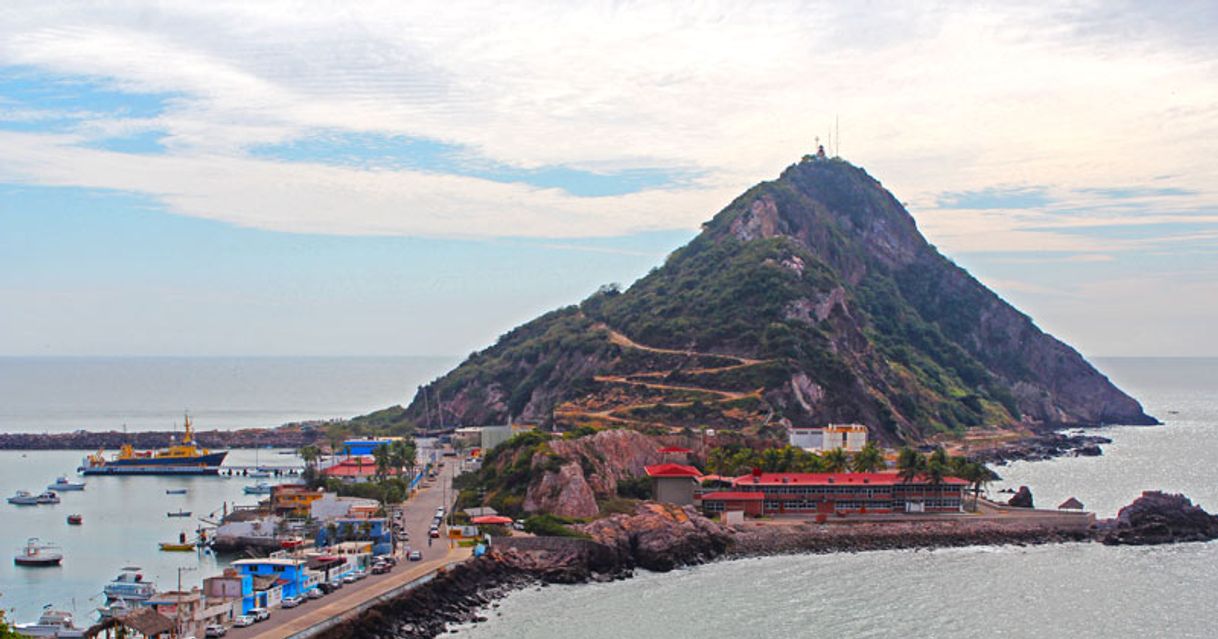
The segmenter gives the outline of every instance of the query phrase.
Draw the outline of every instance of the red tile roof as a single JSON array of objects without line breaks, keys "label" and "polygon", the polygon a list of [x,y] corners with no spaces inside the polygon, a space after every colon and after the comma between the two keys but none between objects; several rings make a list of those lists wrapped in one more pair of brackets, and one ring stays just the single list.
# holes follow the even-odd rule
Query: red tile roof
[{"label": "red tile roof", "polygon": [[[928,480],[923,476],[919,476],[907,483],[895,472],[879,472],[877,473],[762,473],[755,475],[746,475],[735,478],[732,484],[737,486],[748,485],[859,485],[863,484],[878,485],[894,485],[906,483],[917,484],[928,484]],[[949,485],[968,485],[967,481],[953,477],[944,477],[941,483]]]},{"label": "red tile roof", "polygon": [[723,491],[703,494],[701,498],[703,501],[710,500],[737,501],[760,501],[764,499],[764,494],[760,492],[740,492]]},{"label": "red tile roof", "polygon": [[[358,457],[345,459],[335,465],[322,470],[322,474],[326,476],[343,477],[369,477],[375,475],[377,470],[375,461],[369,456],[362,459]],[[398,470],[390,467],[387,471],[387,475],[398,475]]]},{"label": "red tile roof", "polygon": [[691,477],[696,478],[701,476],[701,472],[691,466],[672,463],[667,463],[645,467],[646,472],[649,477]]}]

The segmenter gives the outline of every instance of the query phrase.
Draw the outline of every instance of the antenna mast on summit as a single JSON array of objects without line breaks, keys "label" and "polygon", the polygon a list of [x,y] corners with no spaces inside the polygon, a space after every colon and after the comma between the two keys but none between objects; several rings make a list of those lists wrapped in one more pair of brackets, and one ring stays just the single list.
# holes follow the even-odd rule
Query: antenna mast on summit
[{"label": "antenna mast on summit", "polygon": [[835,139],[834,156],[840,158],[840,116],[835,114],[835,130],[834,137]]}]

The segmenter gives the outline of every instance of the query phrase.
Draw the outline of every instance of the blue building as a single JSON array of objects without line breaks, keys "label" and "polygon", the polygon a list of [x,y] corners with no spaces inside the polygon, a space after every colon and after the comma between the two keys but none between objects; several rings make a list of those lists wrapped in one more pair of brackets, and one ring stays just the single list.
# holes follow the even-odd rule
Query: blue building
[{"label": "blue building", "polygon": [[386,519],[382,518],[338,518],[333,521],[333,527],[329,525],[320,527],[314,544],[319,548],[323,548],[347,541],[361,541],[372,542],[372,555],[377,556],[393,553],[393,536]]},{"label": "blue building", "polygon": [[246,559],[234,561],[231,565],[240,571],[240,575],[250,577],[250,589],[247,593],[243,582],[243,594],[242,614],[255,607],[262,608],[277,607],[283,598],[303,596],[307,591],[319,585],[318,576],[307,570],[308,560],[283,557],[272,557],[261,559]]},{"label": "blue building", "polygon": [[349,456],[355,456],[372,455],[374,450],[382,446],[388,445],[401,438],[385,437],[386,438],[358,439],[345,440],[342,452]]}]

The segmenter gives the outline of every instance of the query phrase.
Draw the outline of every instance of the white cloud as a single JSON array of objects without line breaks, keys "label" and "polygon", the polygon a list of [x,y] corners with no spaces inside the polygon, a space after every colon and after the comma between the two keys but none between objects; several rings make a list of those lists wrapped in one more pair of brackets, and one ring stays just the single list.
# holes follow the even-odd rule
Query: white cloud
[{"label": "white cloud", "polygon": [[[1034,250],[1101,252],[1120,247],[1049,228],[1108,223],[1121,212],[1114,208],[1074,217],[1006,211],[935,211],[937,194],[1013,183],[1052,186],[1061,207],[1113,204],[1075,189],[1146,184],[1153,175],[1177,175],[1163,185],[1196,191],[1199,195],[1158,203],[1162,215],[1217,202],[1213,158],[1218,138],[1218,70],[1205,39],[1176,36],[1195,32],[1198,12],[1175,9],[1160,22],[1083,3],[1023,10],[1005,4],[907,8],[902,2],[847,8],[837,3],[698,4],[460,4],[443,7],[391,2],[334,3],[50,4],[15,2],[0,8],[0,62],[71,76],[92,76],[126,90],[173,94],[166,112],[150,120],[92,120],[71,136],[4,136],[3,179],[131,190],[158,197],[176,212],[276,230],[344,234],[598,236],[652,229],[695,227],[751,183],[772,177],[827,133],[835,113],[843,115],[844,155],[867,168],[913,206],[930,237],[947,251]],[[552,190],[423,172],[364,170],[258,160],[246,154],[251,145],[282,142],[331,131],[423,137],[469,148],[485,161],[525,168],[558,165],[601,171],[648,166],[702,174],[692,187],[606,198],[577,198]],[[133,157],[79,148],[86,137],[154,129],[167,130],[165,157]]]}]

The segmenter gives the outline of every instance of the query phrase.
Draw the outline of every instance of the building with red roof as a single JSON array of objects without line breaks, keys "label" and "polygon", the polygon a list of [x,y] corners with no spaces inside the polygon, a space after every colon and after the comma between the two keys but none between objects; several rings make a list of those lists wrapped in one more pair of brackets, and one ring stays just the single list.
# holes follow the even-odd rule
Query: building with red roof
[{"label": "building with red roof", "polygon": [[[367,481],[377,475],[377,467],[374,457],[370,456],[355,456],[344,459],[339,462],[322,470],[322,475],[326,477],[334,477],[350,482],[358,482]],[[395,468],[390,468],[386,470],[388,476],[396,476],[399,470]]]},{"label": "building with red roof", "polygon": [[702,496],[702,508],[709,514],[732,510],[742,510],[752,516],[792,514],[819,515],[857,513],[902,513],[961,512],[968,482],[954,477],[947,477],[936,483],[921,475],[906,482],[895,472],[861,473],[755,473],[732,479],[733,491],[709,493]]},{"label": "building with red roof", "polygon": [[646,467],[645,472],[652,480],[652,497],[656,501],[681,505],[689,505],[694,503],[694,491],[702,474],[696,468],[686,465],[671,463],[665,463]]}]

